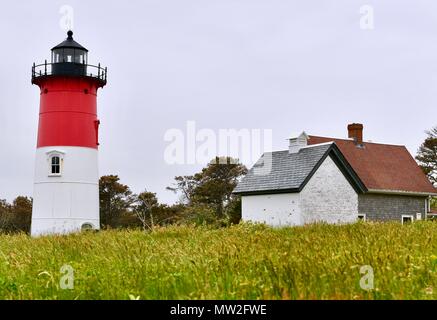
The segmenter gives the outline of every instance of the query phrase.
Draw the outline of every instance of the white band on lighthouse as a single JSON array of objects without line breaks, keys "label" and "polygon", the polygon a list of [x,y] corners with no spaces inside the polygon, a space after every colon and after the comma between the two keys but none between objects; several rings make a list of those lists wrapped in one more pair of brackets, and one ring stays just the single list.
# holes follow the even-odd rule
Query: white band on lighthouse
[{"label": "white band on lighthouse", "polygon": [[37,236],[49,234],[66,234],[88,228],[99,229],[99,219],[98,150],[93,148],[56,146],[54,147],[46,147],[37,149],[36,158],[33,213],[31,232],[33,236]]}]

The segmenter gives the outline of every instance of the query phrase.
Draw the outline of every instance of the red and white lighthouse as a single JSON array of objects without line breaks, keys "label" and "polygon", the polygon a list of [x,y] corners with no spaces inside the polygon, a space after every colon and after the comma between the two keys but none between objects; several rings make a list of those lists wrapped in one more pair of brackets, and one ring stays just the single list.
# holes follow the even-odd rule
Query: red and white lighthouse
[{"label": "red and white lighthouse", "polygon": [[105,86],[107,81],[107,69],[88,64],[88,50],[73,40],[73,32],[69,31],[67,40],[52,49],[51,63],[46,62],[40,65],[32,65],[32,83],[40,87],[40,109],[35,174],[31,234],[35,236],[51,234],[65,234],[86,229],[100,229],[99,210],[98,164],[99,122],[97,115],[97,90]]}]

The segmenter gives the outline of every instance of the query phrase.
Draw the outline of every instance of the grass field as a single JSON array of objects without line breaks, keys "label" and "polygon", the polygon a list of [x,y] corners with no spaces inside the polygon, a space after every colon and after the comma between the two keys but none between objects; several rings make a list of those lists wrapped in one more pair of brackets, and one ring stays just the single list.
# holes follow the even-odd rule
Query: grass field
[{"label": "grass field", "polygon": [[[138,231],[111,231],[68,236],[33,239],[25,235],[0,236],[0,299],[288,299],[437,299],[437,223],[424,222],[405,226],[397,224],[361,224],[342,226],[317,225],[304,227],[283,229],[271,229],[263,226],[241,225],[226,229],[215,229],[188,227],[173,227],[161,229],[148,234]],[[370,265],[374,271],[374,290],[367,291],[360,288],[360,268],[364,265]],[[60,286],[63,274],[59,271],[64,264],[74,268],[74,290],[63,290]]]}]

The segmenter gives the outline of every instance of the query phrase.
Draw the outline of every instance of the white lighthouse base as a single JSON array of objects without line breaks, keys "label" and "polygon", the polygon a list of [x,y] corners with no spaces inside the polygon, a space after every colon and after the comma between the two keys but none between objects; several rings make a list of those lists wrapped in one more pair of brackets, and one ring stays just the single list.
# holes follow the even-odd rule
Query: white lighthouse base
[{"label": "white lighthouse base", "polygon": [[[96,230],[100,228],[99,208],[98,163],[98,151],[92,148],[72,147],[47,147],[37,149],[33,206],[31,236],[54,235],[62,235],[72,233],[91,228]],[[60,173],[52,174],[51,157],[60,157]]]}]

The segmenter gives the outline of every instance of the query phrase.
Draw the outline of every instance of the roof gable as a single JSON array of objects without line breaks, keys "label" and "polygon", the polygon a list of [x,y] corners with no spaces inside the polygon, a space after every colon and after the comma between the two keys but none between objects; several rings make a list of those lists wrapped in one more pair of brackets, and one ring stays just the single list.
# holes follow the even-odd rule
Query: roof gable
[{"label": "roof gable", "polygon": [[298,153],[290,153],[287,151],[282,151],[264,154],[261,158],[237,186],[234,193],[243,195],[256,194],[283,193],[300,192],[305,186],[326,158],[330,156],[357,192],[362,192],[366,191],[365,186],[344,157],[338,147],[332,143],[302,148]]},{"label": "roof gable", "polygon": [[429,181],[407,149],[403,146],[390,145],[364,142],[362,147],[357,147],[352,140],[330,138],[326,137],[311,136],[307,143],[310,145],[317,145],[321,143],[335,142],[342,154],[369,191],[376,190],[393,191],[414,193],[435,194],[437,191]]}]

